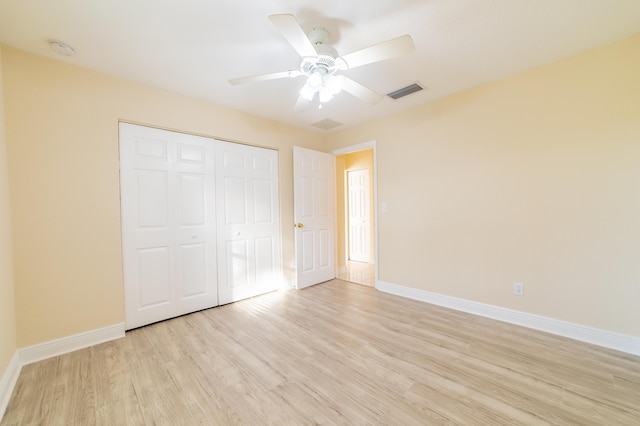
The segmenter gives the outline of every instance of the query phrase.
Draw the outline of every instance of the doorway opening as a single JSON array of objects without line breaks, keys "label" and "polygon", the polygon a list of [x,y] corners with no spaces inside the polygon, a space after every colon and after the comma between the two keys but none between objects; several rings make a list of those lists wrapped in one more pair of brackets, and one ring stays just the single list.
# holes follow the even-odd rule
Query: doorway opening
[{"label": "doorway opening", "polygon": [[376,221],[375,196],[375,143],[371,142],[333,152],[336,156],[337,235],[337,260],[338,271],[337,278],[363,285],[375,287],[377,274],[376,262],[377,254],[375,225]]}]

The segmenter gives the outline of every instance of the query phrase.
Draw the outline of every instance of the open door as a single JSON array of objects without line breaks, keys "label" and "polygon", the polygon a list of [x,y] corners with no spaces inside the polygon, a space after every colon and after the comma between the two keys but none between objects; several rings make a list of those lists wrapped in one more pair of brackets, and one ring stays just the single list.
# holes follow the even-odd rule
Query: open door
[{"label": "open door", "polygon": [[294,201],[296,264],[297,276],[297,288],[300,289],[335,278],[335,159],[333,155],[295,146],[293,150],[294,164]]}]

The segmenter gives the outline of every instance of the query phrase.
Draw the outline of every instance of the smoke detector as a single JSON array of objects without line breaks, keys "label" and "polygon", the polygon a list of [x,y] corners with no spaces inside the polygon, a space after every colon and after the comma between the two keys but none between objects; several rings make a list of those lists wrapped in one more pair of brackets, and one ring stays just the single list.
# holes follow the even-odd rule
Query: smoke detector
[{"label": "smoke detector", "polygon": [[61,55],[70,57],[75,55],[76,51],[70,46],[62,42],[53,40],[50,40],[49,43],[50,48],[55,52]]}]

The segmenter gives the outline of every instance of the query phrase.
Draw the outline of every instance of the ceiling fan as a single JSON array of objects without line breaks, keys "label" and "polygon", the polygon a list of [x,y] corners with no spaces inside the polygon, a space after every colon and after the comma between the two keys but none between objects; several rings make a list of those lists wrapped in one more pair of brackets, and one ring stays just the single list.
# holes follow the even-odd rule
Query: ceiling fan
[{"label": "ceiling fan", "polygon": [[300,91],[295,110],[301,110],[318,95],[320,109],[322,104],[331,100],[333,96],[341,91],[345,91],[358,98],[371,104],[379,102],[383,97],[379,94],[338,72],[381,61],[413,52],[414,48],[413,40],[410,35],[405,35],[344,55],[340,57],[334,48],[326,44],[329,38],[329,32],[323,28],[313,28],[307,36],[292,14],[277,14],[268,16],[271,22],[296,51],[301,58],[299,69],[237,78],[228,81],[231,85],[284,78],[307,77],[307,81]]}]

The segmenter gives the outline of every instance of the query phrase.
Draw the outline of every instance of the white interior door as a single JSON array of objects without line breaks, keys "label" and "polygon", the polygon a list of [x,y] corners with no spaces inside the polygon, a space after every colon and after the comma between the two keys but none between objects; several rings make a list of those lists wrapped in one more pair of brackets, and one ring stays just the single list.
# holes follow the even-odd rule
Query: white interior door
[{"label": "white interior door", "polygon": [[335,156],[301,147],[293,147],[294,163],[294,201],[296,262],[297,274],[297,288],[302,288],[335,278]]},{"label": "white interior door", "polygon": [[369,175],[368,170],[364,170],[347,171],[348,198],[349,236],[349,260],[364,262],[369,262],[370,257],[370,216],[369,183]]},{"label": "white interior door", "polygon": [[214,149],[213,140],[195,136],[120,123],[120,150],[121,200],[126,330],[183,314],[218,305],[217,292],[215,216]]},{"label": "white interior door", "polygon": [[278,190],[278,153],[274,150],[218,141],[216,154],[217,160],[216,166],[218,227],[218,277],[220,305],[278,289],[282,286]]}]

